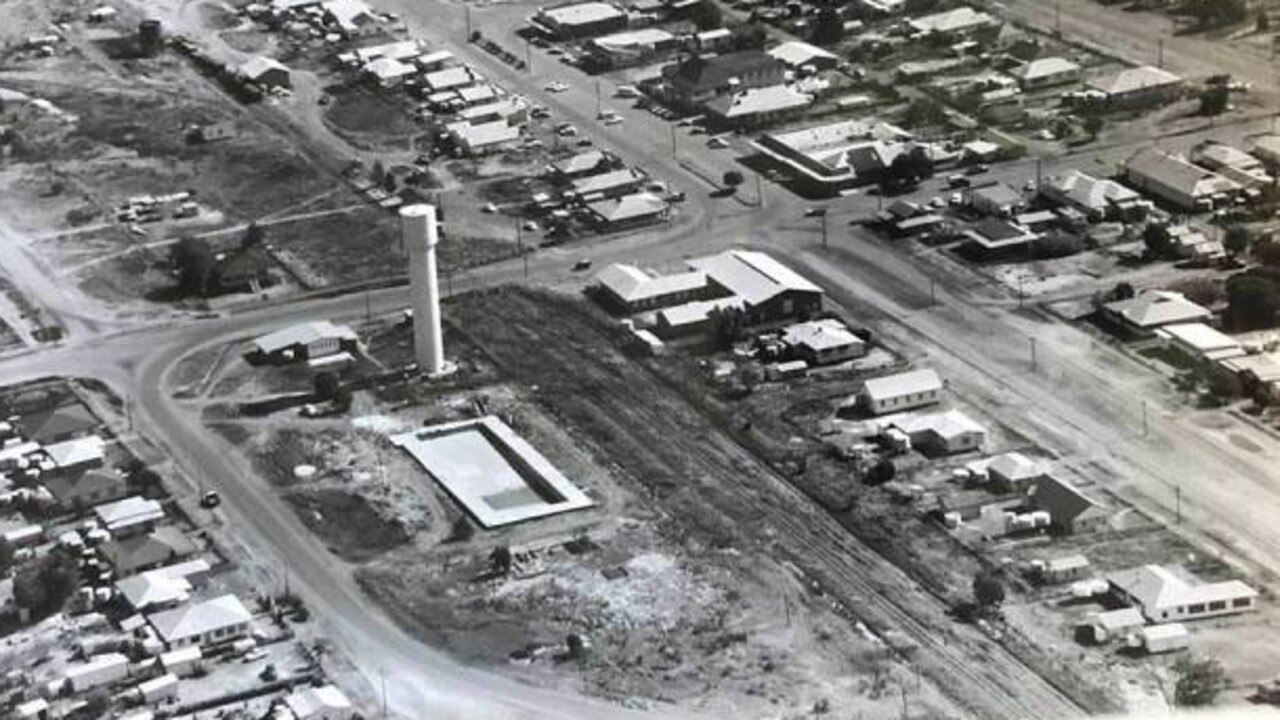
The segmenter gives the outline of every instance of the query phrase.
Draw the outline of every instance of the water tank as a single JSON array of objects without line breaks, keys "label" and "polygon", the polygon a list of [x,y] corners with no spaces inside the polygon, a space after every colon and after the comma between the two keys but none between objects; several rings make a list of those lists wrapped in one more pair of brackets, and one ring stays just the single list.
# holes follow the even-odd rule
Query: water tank
[{"label": "water tank", "polygon": [[152,19],[144,20],[139,24],[138,34],[139,50],[145,56],[154,56],[159,52],[162,40],[161,25],[159,20]]}]

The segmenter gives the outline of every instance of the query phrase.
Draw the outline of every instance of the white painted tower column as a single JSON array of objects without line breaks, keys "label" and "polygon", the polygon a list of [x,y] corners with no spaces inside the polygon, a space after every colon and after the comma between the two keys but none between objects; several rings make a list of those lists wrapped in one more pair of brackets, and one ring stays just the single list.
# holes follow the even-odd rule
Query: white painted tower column
[{"label": "white painted tower column", "polygon": [[414,204],[401,208],[402,251],[408,256],[409,262],[411,305],[413,313],[414,353],[420,368],[432,377],[445,374],[451,369],[445,363],[439,306],[439,295],[435,249],[438,239],[436,207],[425,204]]}]

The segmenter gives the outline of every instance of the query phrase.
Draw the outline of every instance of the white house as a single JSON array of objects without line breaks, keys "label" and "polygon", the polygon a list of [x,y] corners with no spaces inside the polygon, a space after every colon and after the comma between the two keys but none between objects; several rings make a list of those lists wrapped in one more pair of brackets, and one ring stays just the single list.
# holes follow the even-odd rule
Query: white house
[{"label": "white house", "polygon": [[830,318],[795,324],[784,329],[782,340],[801,358],[811,365],[834,364],[862,356],[867,353],[867,344],[838,320]]},{"label": "white house", "polygon": [[872,379],[865,382],[859,396],[859,401],[863,408],[875,416],[893,412],[899,412],[938,403],[941,399],[943,382],[932,369],[921,369]]},{"label": "white house", "polygon": [[294,691],[285,697],[284,704],[298,720],[326,720],[333,718],[345,717],[352,712],[352,704],[336,686],[330,684],[319,687],[309,687]]},{"label": "white house", "polygon": [[159,502],[137,496],[132,496],[120,500],[94,507],[95,516],[101,526],[111,532],[114,537],[119,538],[141,533],[150,530],[156,522],[164,518],[165,512]]},{"label": "white house", "polygon": [[252,615],[235,595],[229,594],[217,598],[150,615],[146,618],[168,649],[175,649],[191,645],[206,646],[227,643],[246,636],[249,632]]},{"label": "white house", "polygon": [[296,324],[257,338],[252,345],[254,353],[275,361],[291,361],[322,357],[356,349],[358,345],[358,337],[352,329],[344,325],[338,325],[326,320]]},{"label": "white house", "polygon": [[940,455],[953,454],[978,449],[986,439],[986,429],[960,411],[953,409],[941,412],[910,416],[895,420],[891,426],[906,434],[910,440],[912,447],[930,455]]},{"label": "white house", "polygon": [[1112,573],[1107,579],[1114,594],[1136,606],[1148,620],[1153,622],[1184,621],[1252,611],[1256,609],[1257,591],[1241,581],[1235,580],[1212,583],[1200,583],[1181,578],[1162,566],[1150,564]]}]

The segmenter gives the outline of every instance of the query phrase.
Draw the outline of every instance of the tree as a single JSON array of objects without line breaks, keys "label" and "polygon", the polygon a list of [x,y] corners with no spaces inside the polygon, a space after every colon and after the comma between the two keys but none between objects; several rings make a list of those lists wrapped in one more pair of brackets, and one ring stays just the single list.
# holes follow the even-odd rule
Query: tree
[{"label": "tree", "polygon": [[1082,125],[1084,130],[1090,139],[1095,139],[1101,131],[1104,125],[1104,122],[1101,116],[1091,114],[1085,117]]},{"label": "tree", "polygon": [[1256,32],[1263,33],[1269,31],[1270,25],[1270,18],[1267,10],[1264,9],[1260,11],[1256,20],[1255,27]]},{"label": "tree", "polygon": [[746,322],[745,312],[739,307],[730,306],[722,308],[714,308],[710,311],[708,319],[710,328],[709,338],[717,349],[727,349],[741,339]]},{"label": "tree", "polygon": [[350,389],[344,385],[340,385],[334,390],[330,400],[338,411],[344,412],[350,409],[353,401],[353,395]]},{"label": "tree", "polygon": [[13,590],[15,603],[30,612],[33,618],[42,618],[59,611],[77,587],[75,565],[65,553],[55,551],[21,566],[15,576]]},{"label": "tree", "polygon": [[844,22],[839,13],[834,7],[827,6],[818,12],[811,40],[817,45],[831,45],[840,42],[844,36]]},{"label": "tree", "polygon": [[213,274],[216,263],[216,256],[208,241],[203,238],[193,237],[185,237],[174,245],[170,253],[171,262],[177,271],[180,289],[188,295],[205,296],[211,291]]},{"label": "tree", "polygon": [[880,458],[867,472],[864,478],[864,482],[869,485],[881,485],[890,481],[896,476],[896,467],[890,459],[886,458]]},{"label": "tree", "polygon": [[13,566],[14,562],[14,551],[12,545],[6,541],[0,538],[0,577],[6,577]]},{"label": "tree", "polygon": [[1227,85],[1218,84],[1210,86],[1201,91],[1199,98],[1201,114],[1212,116],[1221,114],[1227,110],[1230,97],[1230,91]]},{"label": "tree", "polygon": [[500,545],[491,552],[489,559],[491,570],[494,574],[505,576],[510,573],[513,563],[513,557],[510,548],[505,545]]},{"label": "tree", "polygon": [[974,579],[972,585],[974,600],[981,610],[986,611],[996,609],[1005,599],[1005,590],[1003,585],[995,575],[987,570],[977,574]]},{"label": "tree", "polygon": [[253,222],[247,227],[240,240],[240,249],[246,249],[262,245],[265,241],[266,235],[265,229],[257,223]]},{"label": "tree", "polygon": [[1274,283],[1267,278],[1252,274],[1239,274],[1227,280],[1228,322],[1231,328],[1238,331],[1267,328],[1275,324],[1277,311],[1280,310],[1280,296]]},{"label": "tree", "polygon": [[453,522],[450,538],[453,542],[465,542],[474,537],[475,529],[465,515],[459,517]]},{"label": "tree", "polygon": [[1131,299],[1136,296],[1136,291],[1132,284],[1126,281],[1121,281],[1114,286],[1109,295],[1109,301],[1117,301]]},{"label": "tree", "polygon": [[701,0],[691,11],[690,18],[699,30],[709,30],[721,27],[723,18],[722,10],[714,0]]},{"label": "tree", "polygon": [[586,645],[584,639],[576,633],[571,633],[566,636],[566,646],[569,659],[582,659],[586,653]]},{"label": "tree", "polygon": [[930,177],[933,173],[933,161],[926,147],[917,144],[909,150],[899,153],[882,173],[881,178],[882,189],[890,191],[899,188],[914,186],[924,179]]},{"label": "tree", "polygon": [[904,112],[902,119],[904,124],[913,127],[940,125],[945,123],[947,118],[945,108],[938,102],[929,98],[922,97],[912,100]]},{"label": "tree", "polygon": [[1258,261],[1265,267],[1280,267],[1280,243],[1270,240],[1255,243],[1253,250],[1253,254]]},{"label": "tree", "polygon": [[379,159],[374,161],[371,170],[371,178],[375,183],[380,184],[384,182],[387,174],[385,164]]},{"label": "tree", "polygon": [[1223,245],[1227,253],[1232,256],[1239,255],[1247,250],[1251,239],[1248,230],[1239,224],[1234,224],[1227,227],[1224,233]]},{"label": "tree", "polygon": [[745,182],[745,178],[743,174],[736,170],[729,170],[724,173],[723,178],[723,184],[732,190],[736,191],[736,188]]},{"label": "tree", "polygon": [[323,371],[316,374],[313,381],[314,385],[314,392],[317,397],[324,401],[333,401],[342,387],[341,381],[336,374],[330,371]]},{"label": "tree", "polygon": [[1149,257],[1156,258],[1164,258],[1172,252],[1172,239],[1167,227],[1157,223],[1150,223],[1143,229],[1143,240]]},{"label": "tree", "polygon": [[767,33],[764,27],[756,22],[749,22],[737,26],[731,29],[730,45],[736,50],[758,50],[763,48],[767,39]]},{"label": "tree", "polygon": [[1172,666],[1177,679],[1175,684],[1174,701],[1176,705],[1190,707],[1211,705],[1220,693],[1228,687],[1228,679],[1220,662],[1215,659],[1196,660],[1189,657],[1182,657]]}]

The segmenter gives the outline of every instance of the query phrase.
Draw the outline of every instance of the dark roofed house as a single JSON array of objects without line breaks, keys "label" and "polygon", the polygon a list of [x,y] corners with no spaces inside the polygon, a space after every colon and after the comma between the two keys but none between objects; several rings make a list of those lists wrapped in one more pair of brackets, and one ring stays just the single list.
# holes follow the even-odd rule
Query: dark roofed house
[{"label": "dark roofed house", "polygon": [[269,284],[271,280],[270,271],[272,261],[268,253],[260,247],[253,246],[229,253],[217,262],[213,271],[213,276],[216,287],[222,292],[245,290],[256,292],[261,287]]},{"label": "dark roofed house", "polygon": [[93,469],[80,473],[56,474],[42,481],[61,507],[78,509],[122,498],[130,493],[124,477],[117,472],[98,469]]},{"label": "dark roofed house", "polygon": [[964,234],[968,245],[977,250],[980,255],[991,256],[1022,249],[1038,237],[1033,231],[1016,223],[994,218],[988,218],[973,224]]},{"label": "dark roofed house", "polygon": [[668,98],[674,105],[686,110],[692,110],[719,95],[728,92],[777,85],[784,82],[787,68],[784,63],[762,51],[741,51],[708,58],[695,56],[677,64],[664,68]]},{"label": "dark roofed house", "polygon": [[170,564],[182,558],[195,554],[200,548],[177,527],[166,525],[156,528],[148,533],[110,541],[102,545],[102,553],[115,570],[118,575],[123,576]]},{"label": "dark roofed house", "polygon": [[596,150],[589,150],[569,157],[550,166],[551,175],[558,180],[567,181],[603,173],[617,168],[619,164],[616,157],[606,151]]},{"label": "dark roofed house", "polygon": [[21,421],[24,437],[42,444],[53,443],[86,435],[97,429],[99,422],[84,404],[78,402],[71,404],[32,412],[23,415]]},{"label": "dark roofed house", "polygon": [[1029,504],[1035,508],[1049,513],[1052,528],[1059,532],[1068,534],[1089,532],[1103,528],[1106,524],[1108,518],[1102,508],[1084,494],[1072,484],[1049,475],[1043,475],[1035,479],[1028,494]]}]

